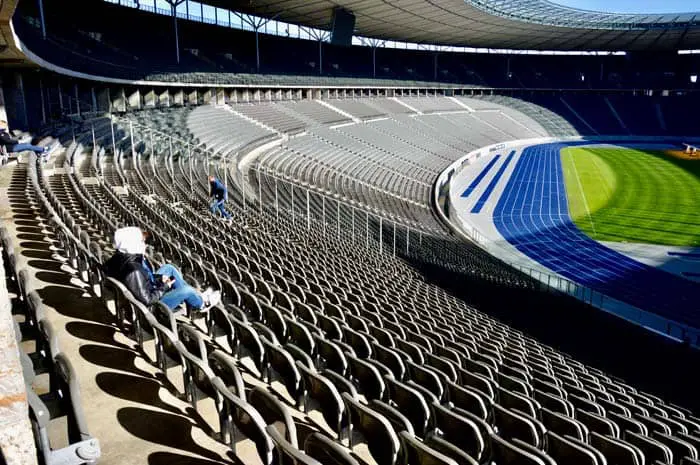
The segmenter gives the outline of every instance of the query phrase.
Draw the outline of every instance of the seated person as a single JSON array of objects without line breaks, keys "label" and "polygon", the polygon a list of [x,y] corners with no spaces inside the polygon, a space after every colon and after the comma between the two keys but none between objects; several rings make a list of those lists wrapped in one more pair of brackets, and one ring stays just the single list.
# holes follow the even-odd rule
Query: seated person
[{"label": "seated person", "polygon": [[0,145],[5,146],[8,152],[13,153],[17,153],[25,151],[31,151],[43,157],[47,157],[53,147],[48,146],[44,147],[25,143],[19,143],[19,141],[11,136],[8,131],[8,125],[6,121],[0,119]]},{"label": "seated person", "polygon": [[[147,306],[160,302],[174,312],[183,303],[195,310],[205,311],[220,302],[220,292],[207,288],[203,293],[195,289],[184,280],[180,271],[174,265],[166,264],[154,272],[152,266],[145,256],[146,246],[146,235],[139,227],[125,227],[116,231],[114,235],[114,245],[117,250],[115,254],[103,264],[103,269],[106,275],[120,281],[132,294],[139,301]],[[176,311],[177,315],[184,311]]]}]

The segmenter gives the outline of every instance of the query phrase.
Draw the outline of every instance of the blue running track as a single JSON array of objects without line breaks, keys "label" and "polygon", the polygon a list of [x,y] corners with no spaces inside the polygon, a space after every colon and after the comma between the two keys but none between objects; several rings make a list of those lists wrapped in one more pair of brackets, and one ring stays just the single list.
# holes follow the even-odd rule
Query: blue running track
[{"label": "blue running track", "polygon": [[473,192],[478,185],[488,173],[498,160],[500,157],[500,155],[496,155],[484,168],[470,184],[467,188],[463,193],[461,197],[466,198]]},{"label": "blue running track", "polygon": [[498,202],[493,215],[494,222],[501,235],[523,253],[566,278],[618,300],[668,319],[700,328],[700,285],[667,272],[643,264],[608,248],[585,235],[575,226],[569,214],[560,150],[568,144],[554,143],[525,148],[505,189]]},{"label": "blue running track", "polygon": [[484,191],[481,196],[475,204],[471,212],[476,214],[480,213],[483,207],[486,203],[504,173],[512,160],[515,154],[515,150],[513,150],[508,156]]}]

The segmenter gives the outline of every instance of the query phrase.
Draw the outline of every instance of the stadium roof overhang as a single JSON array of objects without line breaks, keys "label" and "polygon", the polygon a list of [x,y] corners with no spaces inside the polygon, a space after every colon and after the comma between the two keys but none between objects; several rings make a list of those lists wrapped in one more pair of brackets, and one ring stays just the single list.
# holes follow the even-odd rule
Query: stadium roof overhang
[{"label": "stadium roof overhang", "polygon": [[609,14],[568,8],[545,0],[202,0],[207,4],[293,23],[329,30],[334,8],[341,7],[356,15],[355,34],[367,37],[421,43],[476,47],[536,50],[593,50],[658,51],[700,48],[700,13],[687,13],[654,15]]}]

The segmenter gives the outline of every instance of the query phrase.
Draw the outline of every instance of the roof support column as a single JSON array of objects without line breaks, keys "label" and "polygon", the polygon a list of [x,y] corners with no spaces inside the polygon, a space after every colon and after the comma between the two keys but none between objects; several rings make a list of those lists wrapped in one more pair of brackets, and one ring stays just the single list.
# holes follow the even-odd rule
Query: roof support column
[{"label": "roof support column", "polygon": [[376,51],[378,47],[383,47],[386,41],[378,40],[380,39],[366,38],[360,38],[361,43],[366,46],[370,47],[372,51],[372,59],[373,77],[376,78]]},{"label": "roof support column", "polygon": [[37,0],[38,2],[39,11],[40,15],[40,21],[42,34],[42,38],[46,40],[46,33],[45,18],[43,0]]},{"label": "roof support column", "polygon": [[241,21],[249,25],[254,30],[255,34],[256,62],[256,71],[260,73],[260,56],[259,33],[260,29],[268,23],[276,18],[279,15],[277,14],[270,18],[262,18],[251,15],[244,14],[238,13],[233,13],[241,19]]},{"label": "roof support column", "polygon": [[186,0],[165,0],[170,5],[173,18],[174,22],[175,46],[176,50],[176,63],[179,64],[180,62],[180,57],[179,34],[178,28],[177,13],[176,8]]},{"label": "roof support column", "polygon": [[319,69],[319,75],[323,75],[323,42],[329,40],[330,36],[329,32],[321,30],[309,28],[299,27],[310,35],[313,38],[318,42]]}]

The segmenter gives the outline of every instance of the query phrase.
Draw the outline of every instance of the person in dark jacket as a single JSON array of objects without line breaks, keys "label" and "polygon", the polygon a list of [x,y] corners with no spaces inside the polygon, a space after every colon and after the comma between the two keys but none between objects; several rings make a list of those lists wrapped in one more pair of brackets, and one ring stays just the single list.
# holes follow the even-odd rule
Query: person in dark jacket
[{"label": "person in dark jacket", "polygon": [[11,153],[17,153],[25,151],[32,151],[41,156],[47,156],[50,150],[49,146],[44,147],[26,143],[19,143],[19,141],[11,136],[8,131],[8,126],[6,121],[0,120],[0,145],[6,147],[7,151]]},{"label": "person in dark jacket", "polygon": [[220,293],[209,288],[201,293],[188,284],[183,278],[179,270],[171,264],[165,264],[155,272],[145,255],[146,247],[144,233],[138,227],[126,227],[116,231],[114,237],[115,254],[103,264],[103,269],[106,275],[119,281],[132,293],[133,297],[145,305],[150,306],[159,301],[173,311],[184,303],[191,308],[205,311],[220,302]]},{"label": "person in dark jacket", "polygon": [[210,197],[212,200],[210,207],[210,211],[214,214],[218,211],[224,219],[231,219],[231,215],[226,211],[224,205],[228,198],[226,186],[218,179],[214,176],[209,176],[210,188]]}]

